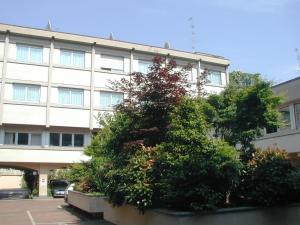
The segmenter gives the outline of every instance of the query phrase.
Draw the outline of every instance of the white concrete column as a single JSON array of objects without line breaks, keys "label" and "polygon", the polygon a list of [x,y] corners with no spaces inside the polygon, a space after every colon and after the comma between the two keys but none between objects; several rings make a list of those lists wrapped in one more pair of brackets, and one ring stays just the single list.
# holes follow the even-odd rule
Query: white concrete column
[{"label": "white concrete column", "polygon": [[90,111],[89,126],[90,130],[94,130],[93,129],[94,112],[94,80],[95,62],[95,47],[96,43],[95,42],[92,46],[91,51],[91,67],[90,84]]},{"label": "white concrete column", "polygon": [[227,65],[226,68],[225,77],[226,75],[226,86],[229,85],[229,65]]},{"label": "white concrete column", "polygon": [[49,127],[50,125],[50,107],[51,101],[52,77],[53,60],[54,48],[54,37],[52,37],[50,43],[49,59],[48,76],[47,96],[46,109],[46,127]]},{"label": "white concrete column", "polygon": [[4,134],[5,136],[4,129],[3,128],[0,128],[0,146],[4,144]]},{"label": "white concrete column", "polygon": [[6,77],[7,65],[8,58],[9,44],[9,31],[7,31],[6,34],[5,39],[4,52],[3,59],[2,76],[1,88],[0,97],[0,125],[2,125],[3,121],[3,107],[5,88]]},{"label": "white concrete column", "polygon": [[39,185],[39,197],[47,197],[48,195],[48,178],[49,168],[46,167],[48,166],[42,165],[41,164],[38,172],[39,176],[38,187]]},{"label": "white concrete column", "polygon": [[201,60],[199,60],[197,66],[197,74],[196,81],[197,91],[197,95],[200,96],[200,84],[201,70]]},{"label": "white concrete column", "polygon": [[130,74],[132,74],[134,70],[133,71],[133,67],[134,55],[133,54],[134,48],[130,51]]}]

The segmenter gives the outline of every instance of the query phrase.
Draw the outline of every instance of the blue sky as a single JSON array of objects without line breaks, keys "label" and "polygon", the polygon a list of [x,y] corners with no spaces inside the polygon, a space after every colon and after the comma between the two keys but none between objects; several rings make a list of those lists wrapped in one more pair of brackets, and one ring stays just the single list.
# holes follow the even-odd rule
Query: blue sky
[{"label": "blue sky", "polygon": [[7,1],[1,0],[1,7],[0,22],[40,28],[44,27],[50,19],[55,30],[104,37],[108,37],[110,32],[114,33],[115,39],[158,46],[162,46],[166,41],[170,42],[172,48],[181,50],[192,51],[192,41],[191,28],[188,19],[193,16],[196,45],[196,50],[203,52],[225,56],[231,60],[231,70],[238,69],[247,72],[259,72],[266,78],[278,83],[295,77],[300,76],[300,71],[296,58],[295,48],[300,48],[300,0],[187,0],[183,1],[177,0],[93,0],[53,0],[49,1],[35,0],[11,0]]}]

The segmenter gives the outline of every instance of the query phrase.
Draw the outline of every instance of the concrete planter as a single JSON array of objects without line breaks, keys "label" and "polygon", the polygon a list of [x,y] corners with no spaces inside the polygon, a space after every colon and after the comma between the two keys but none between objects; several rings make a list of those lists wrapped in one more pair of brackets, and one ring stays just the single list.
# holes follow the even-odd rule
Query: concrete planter
[{"label": "concrete planter", "polygon": [[138,210],[131,206],[127,205],[115,208],[105,200],[104,205],[104,219],[118,225],[177,225],[251,225],[299,225],[300,217],[300,204],[283,207],[269,208],[245,207],[222,209],[213,212],[197,214],[190,212],[180,212],[164,210],[149,210],[142,214],[138,212]]},{"label": "concrete planter", "polygon": [[95,214],[95,215],[103,213],[104,209],[103,207],[104,205],[104,197],[100,196],[92,196],[85,193],[78,192],[76,191],[68,191],[68,198],[67,203],[73,206],[91,214]]}]

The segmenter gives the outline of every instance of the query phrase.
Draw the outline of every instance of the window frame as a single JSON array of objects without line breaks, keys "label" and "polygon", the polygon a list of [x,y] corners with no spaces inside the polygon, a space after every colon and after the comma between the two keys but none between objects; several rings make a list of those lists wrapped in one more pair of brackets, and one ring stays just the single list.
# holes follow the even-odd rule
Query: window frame
[{"label": "window frame", "polygon": [[[208,70],[207,73],[207,80],[210,81],[206,84],[213,86],[217,86],[219,87],[223,86],[222,79],[222,72],[217,70]],[[220,82],[219,84],[211,83],[213,82],[209,79],[209,75],[210,77],[211,73],[215,73],[215,72],[219,73],[220,77]]]},{"label": "window frame", "polygon": [[[154,64],[153,63],[151,60],[139,59],[138,60],[138,66],[137,70],[138,72],[143,74],[147,74],[151,71],[150,67]],[[140,63],[146,65],[147,63],[148,67],[147,73],[144,73],[140,71]]]},{"label": "window frame", "polygon": [[[61,132],[50,132],[49,134],[48,145],[51,147],[62,147],[66,148],[70,147],[75,148],[83,148],[85,145],[85,135],[82,133],[77,133]],[[52,134],[59,134],[59,145],[51,145],[50,142],[50,135]],[[71,135],[71,145],[69,146],[64,146],[63,143],[63,135]],[[75,135],[82,135],[83,141],[82,146],[75,146]]]},{"label": "window frame", "polygon": [[[122,102],[120,103],[124,102],[124,93],[122,92],[104,91],[99,91],[99,104],[100,108],[114,108],[116,105],[121,104],[119,103],[115,105],[112,105],[112,100],[113,94],[118,94],[122,95]],[[110,104],[109,106],[105,106],[101,105],[101,93],[104,93],[102,92],[106,93],[110,93]]]},{"label": "window frame", "polygon": [[[43,142],[42,141],[43,137],[42,132],[30,132],[22,131],[18,132],[14,131],[5,131],[4,134],[4,144],[6,145],[23,146],[42,146]],[[33,145],[31,139],[32,141],[32,134],[39,134],[41,138],[41,144],[39,145]],[[12,133],[14,136],[14,143],[10,144],[6,144],[5,141],[5,134],[7,133]],[[23,135],[23,133],[28,135],[28,139],[27,144],[18,144],[19,142],[19,134],[22,133]]]},{"label": "window frame", "polygon": [[[63,87],[58,87],[58,102],[60,105],[73,106],[83,107],[84,105],[84,89],[71,88]],[[72,91],[77,92],[81,92],[82,96],[82,100],[81,104],[73,104],[72,101]],[[62,91],[68,91],[68,95],[69,95],[68,99],[69,99],[68,103],[62,103],[60,100],[60,95]]]},{"label": "window frame", "polygon": [[[13,88],[13,93],[12,97],[13,101],[15,101],[30,103],[40,103],[41,101],[41,85],[27,84],[18,83],[14,83],[12,84]],[[39,97],[38,101],[29,101],[28,98],[28,88],[29,88],[32,87],[38,88],[38,97]],[[24,87],[25,89],[24,100],[15,99],[15,93],[14,95],[15,87]]]},{"label": "window frame", "polygon": [[[124,73],[125,71],[125,57],[123,56],[114,55],[110,54],[105,54],[105,53],[100,55],[100,70],[103,71],[108,72],[106,71],[111,72]],[[112,58],[118,58],[122,59],[122,70],[114,68],[106,67],[103,63],[102,59],[105,58],[105,55],[108,59],[109,57]]]},{"label": "window frame", "polygon": [[[84,69],[85,67],[86,62],[84,61],[86,61],[85,56],[85,51],[71,49],[61,48],[59,49],[60,51],[60,59],[59,61],[60,65],[71,67],[79,68]],[[61,57],[62,55],[61,53],[63,52],[67,52],[71,53],[71,64],[66,64],[62,63]],[[76,65],[74,63],[74,53],[81,53],[83,56],[83,64],[82,66]]]},{"label": "window frame", "polygon": [[[43,64],[43,58],[44,46],[35,45],[20,43],[16,43],[16,61],[21,62],[34,63],[39,64]],[[33,48],[42,50],[41,51],[41,58],[39,62],[38,62],[31,60],[31,49]],[[26,60],[24,60],[18,59],[18,47],[26,47],[30,50],[27,52],[27,56]]]}]

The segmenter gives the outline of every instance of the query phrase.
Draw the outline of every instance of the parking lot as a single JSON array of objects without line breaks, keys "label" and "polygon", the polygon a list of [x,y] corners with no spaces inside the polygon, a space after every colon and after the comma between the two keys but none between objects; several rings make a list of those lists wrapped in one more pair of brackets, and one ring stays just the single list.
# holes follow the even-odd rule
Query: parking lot
[{"label": "parking lot", "polygon": [[71,207],[64,203],[63,199],[39,199],[35,200],[0,200],[0,225],[70,225],[114,225],[98,218],[94,218],[78,210]]}]

